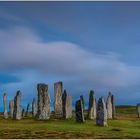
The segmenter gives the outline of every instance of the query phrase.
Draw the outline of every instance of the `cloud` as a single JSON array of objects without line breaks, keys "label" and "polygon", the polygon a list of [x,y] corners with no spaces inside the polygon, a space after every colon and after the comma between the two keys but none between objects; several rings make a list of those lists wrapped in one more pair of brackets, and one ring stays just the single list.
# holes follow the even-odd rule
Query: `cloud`
[{"label": "cloud", "polygon": [[19,17],[14,15],[15,14],[12,14],[1,8],[0,11],[0,19],[3,20],[4,20],[17,23],[22,23],[26,21],[24,20],[23,19]]},{"label": "cloud", "polygon": [[87,86],[90,85],[94,85],[95,87],[108,88],[115,88],[124,87],[139,86],[140,80],[140,74],[139,76],[140,66],[131,66],[124,63],[120,61],[118,55],[108,52],[105,54],[99,54],[91,52],[76,44],[68,42],[55,42],[45,43],[41,41],[41,38],[36,35],[30,28],[18,26],[9,30],[0,30],[0,69],[3,71],[9,71],[13,73],[17,73],[22,70],[27,69],[33,69],[45,75],[50,75],[55,76],[64,77],[75,83]]}]

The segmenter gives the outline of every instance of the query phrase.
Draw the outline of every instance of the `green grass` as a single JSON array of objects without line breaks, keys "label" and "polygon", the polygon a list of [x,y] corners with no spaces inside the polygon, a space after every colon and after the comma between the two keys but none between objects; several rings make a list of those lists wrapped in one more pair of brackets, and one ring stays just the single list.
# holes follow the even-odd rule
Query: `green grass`
[{"label": "green grass", "polygon": [[114,120],[108,120],[108,127],[101,127],[96,125],[95,120],[86,120],[85,123],[77,123],[74,118],[69,120],[59,120],[53,119],[53,118],[47,121],[38,121],[31,118],[25,118],[19,121],[10,119],[10,118],[6,120],[1,117],[0,118],[0,138],[41,138],[39,139],[48,138],[99,138],[140,138],[140,118],[137,118],[137,115],[135,107],[131,107],[121,106],[122,107],[117,107],[117,118]]}]

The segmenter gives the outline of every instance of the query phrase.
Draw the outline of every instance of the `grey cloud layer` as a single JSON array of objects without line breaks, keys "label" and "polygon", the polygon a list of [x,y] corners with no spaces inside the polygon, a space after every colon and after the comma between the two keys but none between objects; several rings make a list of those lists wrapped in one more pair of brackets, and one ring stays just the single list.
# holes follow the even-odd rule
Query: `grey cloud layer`
[{"label": "grey cloud layer", "polygon": [[93,85],[104,88],[104,87],[113,88],[126,87],[135,86],[139,86],[140,81],[140,77],[139,70],[140,72],[140,67],[130,66],[120,61],[118,57],[112,53],[102,54],[96,54],[92,52],[86,50],[75,44],[68,42],[58,42],[42,43],[40,38],[31,30],[25,27],[18,27],[8,30],[0,30],[0,69],[6,71],[19,71],[24,68],[25,69],[33,69],[37,70],[41,73],[48,75],[60,76],[64,77],[69,78],[75,83],[80,83],[84,85]]}]

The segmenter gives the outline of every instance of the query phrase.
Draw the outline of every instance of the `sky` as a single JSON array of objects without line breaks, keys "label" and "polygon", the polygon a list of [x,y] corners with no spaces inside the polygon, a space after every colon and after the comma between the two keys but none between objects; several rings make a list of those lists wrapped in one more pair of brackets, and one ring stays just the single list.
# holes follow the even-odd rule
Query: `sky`
[{"label": "sky", "polygon": [[44,83],[48,84],[50,96],[51,96],[51,108],[53,111],[54,91],[54,83],[58,81],[63,81],[63,88],[73,97],[73,108],[76,100],[78,100],[80,95],[83,95],[87,106],[89,97],[89,91],[94,89],[97,100],[102,95],[106,101],[106,99],[110,90],[115,97],[115,101],[116,105],[136,105],[140,100],[140,31],[140,2],[94,2],[46,2],[1,2],[0,3],[0,105],[1,103],[0,110],[3,111],[3,94],[7,92],[7,109],[9,100],[13,100],[17,90],[20,90],[22,94],[21,101],[22,106],[26,108],[27,103],[31,104],[34,97],[37,99],[37,83]]}]

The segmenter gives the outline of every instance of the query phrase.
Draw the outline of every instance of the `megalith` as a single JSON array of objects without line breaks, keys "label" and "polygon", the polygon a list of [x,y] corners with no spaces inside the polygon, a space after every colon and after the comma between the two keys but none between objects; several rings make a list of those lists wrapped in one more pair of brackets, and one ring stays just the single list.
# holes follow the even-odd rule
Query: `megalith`
[{"label": "megalith", "polygon": [[63,88],[63,84],[61,81],[59,82],[54,83],[54,96],[55,94],[54,101],[54,107],[55,117],[59,118],[63,117],[62,101],[62,94]]},{"label": "megalith", "polygon": [[66,90],[64,90],[64,92],[62,96],[62,100],[63,110],[63,118],[68,119],[72,117],[72,97],[71,96],[67,94]]},{"label": "megalith", "polygon": [[139,119],[140,117],[140,103],[138,104],[137,105],[137,112]]},{"label": "megalith", "polygon": [[84,120],[85,122],[84,117],[83,104],[81,99],[76,101],[75,109],[75,113],[76,121],[79,122],[84,122]]},{"label": "megalith", "polygon": [[30,116],[30,104],[28,104],[26,110],[26,115],[27,117]]},{"label": "megalith", "polygon": [[81,94],[80,98],[82,102],[83,106],[83,112],[85,110],[85,106],[83,94],[82,96]]},{"label": "megalith", "polygon": [[35,117],[36,117],[37,111],[36,99],[34,98],[33,97],[32,108],[32,116]]},{"label": "megalith", "polygon": [[96,120],[96,124],[100,126],[107,126],[107,111],[104,99],[102,96],[101,98],[99,98],[97,106],[97,113]]},{"label": "megalith", "polygon": [[88,113],[88,117],[87,115],[88,119],[95,119],[96,117],[96,101],[95,94],[93,90],[91,90],[89,94],[89,100]]},{"label": "megalith", "polygon": [[7,119],[8,117],[7,109],[6,98],[6,93],[4,93],[3,97],[4,109],[4,118]]},{"label": "megalith", "polygon": [[19,120],[22,118],[22,108],[20,104],[21,94],[20,90],[18,90],[14,99],[14,111],[13,118]]},{"label": "megalith", "polygon": [[111,96],[112,108],[112,118],[114,119],[116,116],[116,110],[115,106],[114,95]]},{"label": "megalith", "polygon": [[48,85],[43,83],[41,83],[37,85],[38,95],[38,107],[37,118],[40,120],[46,120],[50,118],[50,112],[51,114],[50,109],[50,96],[48,90]]},{"label": "megalith", "polygon": [[111,92],[109,92],[106,104],[107,110],[107,115],[108,119],[112,119],[113,110],[111,109],[113,109],[112,100],[112,96]]},{"label": "megalith", "polygon": [[22,117],[25,117],[25,111],[26,110],[22,109]]},{"label": "megalith", "polygon": [[13,118],[14,108],[14,100],[12,100],[9,102],[9,106],[10,114],[11,118]]}]

